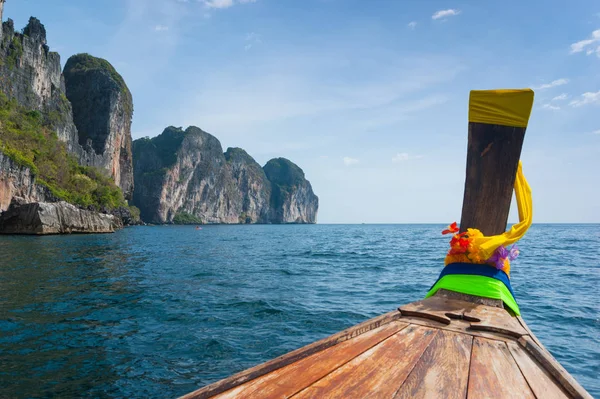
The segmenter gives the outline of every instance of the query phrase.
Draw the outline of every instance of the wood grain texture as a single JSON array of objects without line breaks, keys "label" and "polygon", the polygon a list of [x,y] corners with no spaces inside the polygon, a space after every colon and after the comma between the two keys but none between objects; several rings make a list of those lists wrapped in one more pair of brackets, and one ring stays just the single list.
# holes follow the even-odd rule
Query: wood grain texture
[{"label": "wood grain texture", "polygon": [[478,228],[484,235],[489,236],[503,233],[506,228],[512,195],[517,169],[525,134],[526,128],[476,123],[470,122],[469,125],[465,187],[460,228],[463,233],[468,228]]},{"label": "wood grain texture", "polygon": [[518,341],[519,345],[523,348],[544,367],[544,369],[550,373],[571,396],[578,399],[592,399],[592,397],[557,361],[551,356],[549,352],[536,344],[530,336],[523,336]]},{"label": "wood grain texture", "polygon": [[532,390],[537,398],[550,399],[559,399],[570,398],[563,389],[551,375],[544,369],[542,365],[533,358],[529,356],[526,351],[515,342],[507,344],[510,351],[513,357]]},{"label": "wood grain texture", "polygon": [[467,398],[479,399],[482,398],[504,398],[508,399],[517,398],[535,398],[525,379],[509,351],[506,343],[476,337],[473,342],[473,347],[471,357]]},{"label": "wood grain texture", "polygon": [[498,308],[486,306],[478,306],[470,310],[465,311],[464,316],[465,320],[474,319],[478,319],[479,321],[471,323],[471,329],[476,330],[483,331],[498,332],[518,338],[529,333],[524,329],[516,317],[511,316],[506,310]]},{"label": "wood grain texture", "polygon": [[311,355],[322,350],[355,337],[398,319],[402,315],[397,311],[393,311],[371,319],[308,345],[256,366],[182,396],[181,399],[199,399],[208,398],[263,375]]},{"label": "wood grain texture", "polygon": [[394,399],[405,398],[419,398],[462,399],[466,397],[469,372],[469,367],[473,337],[467,335],[445,331],[440,331],[425,351],[405,382],[397,393]]},{"label": "wood grain texture", "polygon": [[316,398],[342,398],[346,399],[357,398],[392,398],[410,373],[421,356],[436,334],[437,330],[411,325],[356,358],[294,396],[293,399]]},{"label": "wood grain texture", "polygon": [[303,359],[215,396],[220,399],[241,398],[254,398],[261,399],[289,397],[310,385],[359,355],[406,327],[408,323],[392,322],[381,327],[339,344],[316,353]]},{"label": "wood grain texture", "polygon": [[449,325],[452,319],[462,319],[465,311],[474,309],[479,306],[485,306],[469,302],[451,299],[441,296],[434,296],[399,307],[400,313],[404,316],[408,316],[421,317],[440,322]]},{"label": "wood grain texture", "polygon": [[444,297],[448,299],[453,299],[458,300],[500,308],[504,308],[503,301],[499,299],[495,299],[476,296],[457,292],[451,291],[444,289],[439,289],[433,296],[440,296]]}]

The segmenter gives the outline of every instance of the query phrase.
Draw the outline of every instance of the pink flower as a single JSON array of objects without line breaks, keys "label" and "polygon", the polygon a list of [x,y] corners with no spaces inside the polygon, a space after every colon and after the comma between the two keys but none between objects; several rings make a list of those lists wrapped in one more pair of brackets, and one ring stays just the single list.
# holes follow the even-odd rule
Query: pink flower
[{"label": "pink flower", "polygon": [[508,251],[505,247],[501,245],[495,250],[493,254],[486,262],[487,263],[493,263],[497,269],[501,269],[503,268],[505,259],[509,256],[509,252]]},{"label": "pink flower", "polygon": [[509,252],[508,257],[510,261],[513,261],[519,256],[520,252],[520,251],[516,244],[512,246]]}]

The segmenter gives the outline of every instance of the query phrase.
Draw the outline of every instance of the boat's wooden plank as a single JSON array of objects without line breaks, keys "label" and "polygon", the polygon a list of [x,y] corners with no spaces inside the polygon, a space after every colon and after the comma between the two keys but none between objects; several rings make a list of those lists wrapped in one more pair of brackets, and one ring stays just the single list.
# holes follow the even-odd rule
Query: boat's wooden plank
[{"label": "boat's wooden plank", "polygon": [[550,373],[573,398],[592,399],[592,397],[552,356],[548,351],[536,344],[530,336],[524,336],[518,340],[518,343]]},{"label": "boat's wooden plank", "polygon": [[470,310],[464,312],[464,318],[467,320],[473,320],[471,327],[472,330],[498,332],[518,338],[528,333],[521,325],[517,319],[509,314],[506,310],[494,307],[484,306],[478,306]]},{"label": "boat's wooden plank", "polygon": [[524,349],[515,342],[507,343],[510,352],[537,398],[550,399],[562,399],[570,397],[563,390],[563,389],[549,373],[545,370],[541,364],[527,354]]},{"label": "boat's wooden plank", "polygon": [[296,399],[313,398],[365,398],[372,397],[381,398],[385,397],[390,398],[395,394],[412,370],[414,366],[437,333],[434,329],[411,325],[372,348],[299,393],[292,397]]},{"label": "boat's wooden plank", "polygon": [[433,296],[422,300],[413,302],[398,308],[402,315],[406,316],[421,317],[446,324],[450,324],[452,319],[462,319],[465,311],[473,309],[478,306],[484,306],[468,302],[452,299],[441,296]]},{"label": "boat's wooden plank", "polygon": [[524,329],[527,331],[528,335],[530,335],[533,341],[540,346],[545,350],[545,349],[539,340],[534,334],[528,326],[527,324],[521,316],[517,316],[516,318]]},{"label": "boat's wooden plank", "polygon": [[322,378],[336,369],[409,325],[410,324],[394,321],[383,326],[324,350],[258,378],[224,392],[214,397],[219,399],[242,398],[260,398],[260,399],[289,397]]},{"label": "boat's wooden plank", "polygon": [[355,337],[389,323],[400,318],[401,314],[397,311],[393,311],[366,321],[318,341],[251,368],[182,396],[181,399],[193,399],[208,398],[253,379],[261,376],[318,352],[322,350]]},{"label": "boat's wooden plank", "polygon": [[473,347],[471,357],[467,398],[479,399],[484,398],[535,398],[524,377],[511,355],[506,343],[477,337],[473,340]]},{"label": "boat's wooden plank", "polygon": [[461,399],[466,398],[469,371],[469,367],[473,337],[468,335],[440,330],[421,357],[409,376],[394,398],[422,398]]},{"label": "boat's wooden plank", "polygon": [[432,320],[419,317],[407,316],[403,316],[398,320],[417,325],[434,328],[445,331],[451,331],[468,335],[486,338],[496,340],[510,342],[515,342],[517,338],[508,335],[495,332],[491,332],[472,330],[471,327],[470,322],[463,320],[454,320],[448,325]]}]

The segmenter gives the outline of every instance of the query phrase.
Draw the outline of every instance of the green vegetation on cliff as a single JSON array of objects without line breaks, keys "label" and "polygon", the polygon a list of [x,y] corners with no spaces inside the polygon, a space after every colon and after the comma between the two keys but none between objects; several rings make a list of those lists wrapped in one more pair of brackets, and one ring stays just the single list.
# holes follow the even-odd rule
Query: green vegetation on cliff
[{"label": "green vegetation on cliff", "polygon": [[203,224],[202,219],[196,216],[186,212],[180,211],[181,212],[177,212],[173,219],[173,223],[176,224],[184,224],[182,225],[191,224]]},{"label": "green vegetation on cliff", "polygon": [[300,167],[285,158],[274,158],[267,162],[263,169],[272,186],[272,192],[270,200],[271,206],[275,209],[280,209],[283,204],[289,201],[290,196],[294,189],[300,185],[305,179],[304,173]]},{"label": "green vegetation on cliff", "polygon": [[8,100],[6,96],[0,93],[0,151],[20,165],[28,167],[36,177],[37,183],[45,186],[58,198],[77,205],[113,208],[126,205],[121,191],[110,178],[96,168],[80,166],[72,155],[68,154],[64,143],[60,141],[51,127],[44,124],[44,119],[39,111],[25,109],[17,104],[15,100]]},{"label": "green vegetation on cliff", "polygon": [[86,53],[80,53],[70,57],[65,65],[65,74],[74,75],[86,75],[93,71],[103,72],[104,71],[108,73],[120,89],[125,99],[124,107],[126,113],[133,114],[133,103],[132,96],[123,78],[107,60],[100,58],[98,58]]},{"label": "green vegetation on cliff", "polygon": [[180,148],[186,134],[187,133],[180,128],[169,126],[159,135],[153,138],[145,137],[138,139],[133,142],[133,158],[136,159],[153,154],[157,157],[160,162],[160,167],[145,173],[154,173],[163,174],[166,170],[177,162],[177,152]]}]

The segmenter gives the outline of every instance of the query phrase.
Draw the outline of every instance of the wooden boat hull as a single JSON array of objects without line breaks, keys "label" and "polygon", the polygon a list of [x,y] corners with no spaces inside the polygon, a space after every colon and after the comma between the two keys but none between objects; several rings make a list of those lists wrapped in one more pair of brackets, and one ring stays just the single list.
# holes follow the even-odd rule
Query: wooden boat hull
[{"label": "wooden boat hull", "polygon": [[403,306],[397,310],[372,319],[292,352],[185,395],[184,399],[216,398],[416,398],[592,398],[560,364],[559,364],[530,331],[522,318],[511,316],[505,309],[439,296],[435,296]]}]

